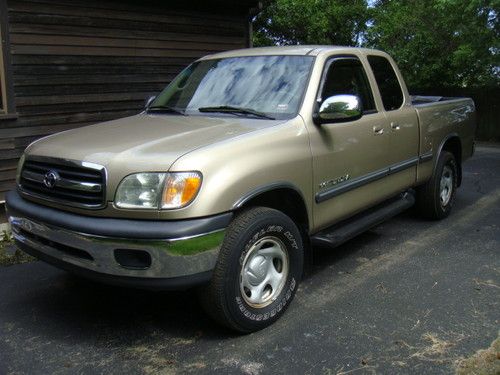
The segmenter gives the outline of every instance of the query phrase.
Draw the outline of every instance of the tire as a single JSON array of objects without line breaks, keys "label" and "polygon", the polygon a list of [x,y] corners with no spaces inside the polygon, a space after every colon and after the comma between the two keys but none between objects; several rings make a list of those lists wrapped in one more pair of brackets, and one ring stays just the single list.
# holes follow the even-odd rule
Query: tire
[{"label": "tire", "polygon": [[280,318],[294,297],[303,271],[303,242],[298,228],[290,218],[279,211],[270,208],[259,207],[246,210],[239,214],[228,227],[224,241],[221,247],[217,263],[210,283],[200,290],[201,303],[209,315],[222,325],[243,333],[258,331],[270,325]]},{"label": "tire", "polygon": [[454,203],[457,188],[458,178],[458,166],[455,158],[453,154],[444,150],[439,156],[435,170],[431,178],[428,182],[417,189],[417,210],[426,218],[434,220],[439,220],[447,217],[450,213]]}]

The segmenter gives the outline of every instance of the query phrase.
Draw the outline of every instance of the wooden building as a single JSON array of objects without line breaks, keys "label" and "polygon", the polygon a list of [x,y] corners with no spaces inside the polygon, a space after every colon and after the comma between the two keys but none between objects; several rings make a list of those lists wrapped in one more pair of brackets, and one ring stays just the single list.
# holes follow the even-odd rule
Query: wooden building
[{"label": "wooden building", "polygon": [[40,137],[72,128],[136,114],[143,106],[146,98],[159,92],[184,67],[197,58],[210,53],[249,46],[251,33],[249,18],[258,5],[258,1],[244,0],[187,0],[183,1],[113,0],[0,0],[0,24],[1,42],[0,49],[0,201],[4,200],[4,193],[14,186],[17,161],[28,144]]}]

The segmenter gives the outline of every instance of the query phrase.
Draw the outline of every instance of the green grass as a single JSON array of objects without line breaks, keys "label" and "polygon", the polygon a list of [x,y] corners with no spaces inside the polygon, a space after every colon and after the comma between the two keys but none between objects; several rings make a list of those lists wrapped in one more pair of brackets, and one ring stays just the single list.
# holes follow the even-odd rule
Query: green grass
[{"label": "green grass", "polygon": [[0,266],[7,266],[24,263],[30,262],[36,260],[36,259],[26,254],[17,248],[14,243],[11,233],[4,231],[0,238]]}]

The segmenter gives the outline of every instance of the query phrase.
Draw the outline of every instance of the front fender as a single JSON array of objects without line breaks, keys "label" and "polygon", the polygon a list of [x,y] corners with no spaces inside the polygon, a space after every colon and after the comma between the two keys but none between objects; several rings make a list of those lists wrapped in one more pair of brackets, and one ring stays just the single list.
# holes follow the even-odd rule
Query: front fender
[{"label": "front fender", "polygon": [[207,216],[236,209],[253,196],[266,189],[275,188],[279,185],[290,187],[299,192],[304,199],[309,213],[311,211],[312,179],[311,153],[307,131],[301,118],[297,117],[285,123],[211,145],[191,152],[181,158],[171,167],[171,171],[199,170],[203,175],[203,184],[198,195],[191,205],[182,209],[162,212],[163,218],[177,219]]}]

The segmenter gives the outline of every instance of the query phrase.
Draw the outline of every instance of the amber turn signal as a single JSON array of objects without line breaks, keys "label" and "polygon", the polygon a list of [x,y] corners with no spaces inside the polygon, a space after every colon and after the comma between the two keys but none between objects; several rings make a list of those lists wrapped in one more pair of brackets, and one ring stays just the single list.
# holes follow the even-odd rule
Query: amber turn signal
[{"label": "amber turn signal", "polygon": [[161,207],[164,209],[168,209],[181,208],[186,206],[194,200],[201,186],[202,178],[201,174],[198,172],[174,172],[168,174],[166,180],[163,194]]}]

